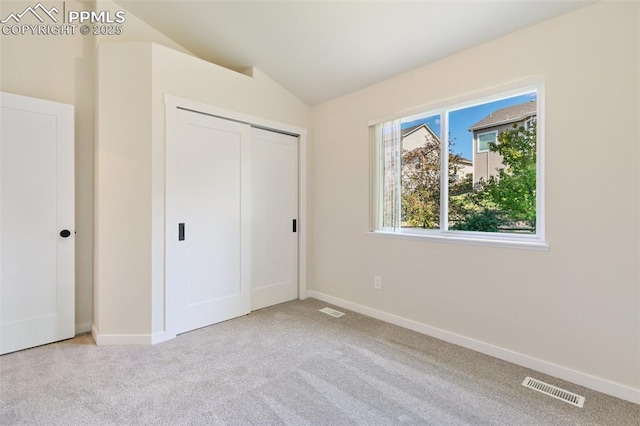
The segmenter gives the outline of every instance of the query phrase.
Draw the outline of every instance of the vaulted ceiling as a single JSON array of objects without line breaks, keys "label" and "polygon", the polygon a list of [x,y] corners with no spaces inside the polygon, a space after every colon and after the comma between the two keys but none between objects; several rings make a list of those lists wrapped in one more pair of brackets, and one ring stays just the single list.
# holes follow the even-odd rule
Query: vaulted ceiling
[{"label": "vaulted ceiling", "polygon": [[236,70],[255,66],[308,104],[313,106],[471,47],[576,9],[594,1],[570,0],[492,0],[370,1],[196,1],[182,0],[162,1],[116,0],[118,4],[203,59]]}]

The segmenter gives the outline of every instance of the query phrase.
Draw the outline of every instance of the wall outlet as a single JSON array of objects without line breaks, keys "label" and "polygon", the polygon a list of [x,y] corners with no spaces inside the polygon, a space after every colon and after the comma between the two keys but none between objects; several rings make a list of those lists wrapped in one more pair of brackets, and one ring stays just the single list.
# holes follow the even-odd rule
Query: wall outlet
[{"label": "wall outlet", "polygon": [[382,289],[382,280],[381,276],[375,275],[374,276],[374,289]]}]

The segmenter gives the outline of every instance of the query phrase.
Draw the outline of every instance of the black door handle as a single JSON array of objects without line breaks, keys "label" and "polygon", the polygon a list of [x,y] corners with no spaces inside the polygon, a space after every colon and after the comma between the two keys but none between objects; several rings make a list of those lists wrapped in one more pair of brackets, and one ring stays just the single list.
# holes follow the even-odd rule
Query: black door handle
[{"label": "black door handle", "polygon": [[65,229],[61,231],[59,235],[64,238],[70,237],[71,233],[69,230]]},{"label": "black door handle", "polygon": [[183,223],[179,223],[178,232],[178,241],[182,241],[185,240],[185,224]]}]

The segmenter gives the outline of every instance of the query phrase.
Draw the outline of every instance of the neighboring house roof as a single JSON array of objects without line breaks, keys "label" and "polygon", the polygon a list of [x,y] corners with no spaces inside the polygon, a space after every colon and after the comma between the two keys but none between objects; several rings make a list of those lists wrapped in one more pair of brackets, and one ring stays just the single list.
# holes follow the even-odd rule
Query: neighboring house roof
[{"label": "neighboring house roof", "polygon": [[497,110],[488,115],[473,125],[468,130],[470,131],[479,130],[520,121],[537,114],[537,104],[536,100],[529,101]]},{"label": "neighboring house roof", "polygon": [[422,125],[418,125],[409,127],[402,129],[402,137],[407,136],[407,135],[412,133],[419,128],[423,126],[423,123]]},{"label": "neighboring house roof", "polygon": [[427,131],[433,135],[433,137],[439,140],[438,136],[436,135],[430,127],[425,124],[422,124],[418,125],[402,129],[402,138],[403,138],[419,130],[419,129],[424,127]]},{"label": "neighboring house roof", "polygon": [[[402,135],[402,139],[414,133],[423,128],[431,134],[435,140],[439,141],[438,137],[428,125],[424,124],[413,126],[401,130]],[[473,166],[473,162],[471,160],[461,157],[457,160],[457,164],[469,166]]]}]

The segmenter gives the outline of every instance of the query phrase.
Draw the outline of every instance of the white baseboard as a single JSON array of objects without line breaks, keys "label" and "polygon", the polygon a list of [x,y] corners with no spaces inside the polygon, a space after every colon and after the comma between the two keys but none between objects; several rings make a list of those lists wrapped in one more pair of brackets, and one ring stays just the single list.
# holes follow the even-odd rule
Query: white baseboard
[{"label": "white baseboard", "polygon": [[101,346],[116,345],[151,345],[162,342],[168,339],[164,332],[149,334],[131,334],[127,335],[119,334],[100,334],[94,325],[91,328],[93,338],[97,345]]},{"label": "white baseboard", "polygon": [[75,333],[76,335],[86,333],[91,331],[91,323],[89,322],[85,322],[83,323],[79,323],[75,324]]},{"label": "white baseboard", "polygon": [[306,296],[313,298],[371,317],[396,325],[451,343],[500,359],[553,376],[602,393],[635,403],[640,405],[640,390],[581,372],[577,371],[500,347],[441,329],[429,326],[422,323],[345,300],[319,292],[307,289]]}]

